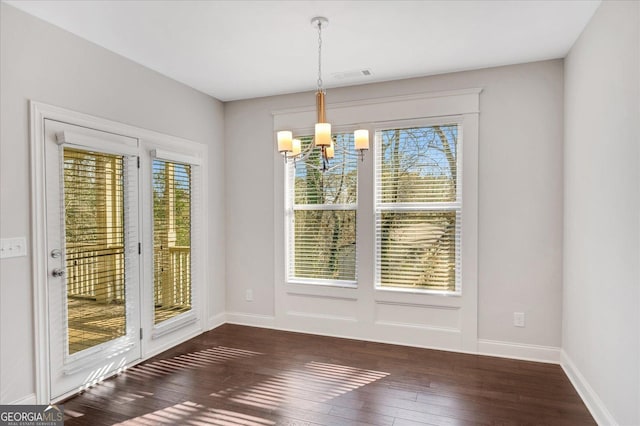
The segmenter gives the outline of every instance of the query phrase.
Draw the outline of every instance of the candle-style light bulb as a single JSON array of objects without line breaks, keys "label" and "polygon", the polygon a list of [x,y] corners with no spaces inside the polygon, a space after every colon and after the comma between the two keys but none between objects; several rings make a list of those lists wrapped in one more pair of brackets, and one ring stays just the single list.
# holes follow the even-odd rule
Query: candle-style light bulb
[{"label": "candle-style light bulb", "polygon": [[277,131],[277,137],[278,151],[281,153],[288,153],[292,151],[292,131]]},{"label": "candle-style light bulb", "polygon": [[331,159],[334,158],[335,154],[335,149],[333,140],[329,146],[325,148],[326,151],[326,155],[327,159]]},{"label": "candle-style light bulb", "polygon": [[300,154],[301,152],[301,140],[299,139],[293,139],[292,142],[292,156],[296,156]]}]

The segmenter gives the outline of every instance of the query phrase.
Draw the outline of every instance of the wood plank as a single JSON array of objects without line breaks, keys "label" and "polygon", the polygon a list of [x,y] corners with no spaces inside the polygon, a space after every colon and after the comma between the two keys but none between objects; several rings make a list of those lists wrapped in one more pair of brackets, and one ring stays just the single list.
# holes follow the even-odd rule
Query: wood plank
[{"label": "wood plank", "polygon": [[258,426],[281,425],[369,425],[392,426],[501,424],[594,425],[593,419],[559,366],[539,363],[423,349],[225,324],[167,351],[65,402],[69,414],[65,420],[66,425],[147,424],[208,424]]}]

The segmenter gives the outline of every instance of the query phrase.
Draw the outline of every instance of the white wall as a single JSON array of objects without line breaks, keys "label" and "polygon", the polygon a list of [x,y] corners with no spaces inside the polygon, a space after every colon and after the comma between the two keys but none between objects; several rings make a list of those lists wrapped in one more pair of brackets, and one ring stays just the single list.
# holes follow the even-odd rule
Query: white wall
[{"label": "white wall", "polygon": [[[481,339],[554,347],[558,349],[561,341],[562,267],[562,160],[563,116],[563,61],[555,60],[527,64],[328,90],[327,101],[331,103],[418,93],[479,87],[483,88],[480,98],[479,171],[479,276],[478,331]],[[274,304],[274,199],[282,199],[274,187],[273,110],[314,105],[314,93],[303,93],[225,103],[227,259],[227,311],[247,322],[264,323],[277,314]],[[513,311],[524,311],[527,316],[527,328],[512,327]],[[245,291],[253,288],[254,301],[245,301]]]},{"label": "white wall", "polygon": [[[222,314],[224,310],[224,197],[223,132],[223,106],[220,102],[2,3],[0,7],[0,85],[1,89],[0,136],[0,233],[3,238],[23,236],[30,238],[30,182],[28,118],[28,100],[34,100],[184,138],[209,145],[209,253],[210,315]],[[34,349],[32,294],[31,261],[29,257],[0,260],[0,403],[15,402],[34,393]]]},{"label": "white wall", "polygon": [[639,78],[640,24],[639,2],[605,1],[600,7],[570,52],[565,62],[565,117],[564,186],[565,198],[564,231],[563,366],[573,378],[601,424],[640,425],[640,299],[639,248],[640,186]]}]

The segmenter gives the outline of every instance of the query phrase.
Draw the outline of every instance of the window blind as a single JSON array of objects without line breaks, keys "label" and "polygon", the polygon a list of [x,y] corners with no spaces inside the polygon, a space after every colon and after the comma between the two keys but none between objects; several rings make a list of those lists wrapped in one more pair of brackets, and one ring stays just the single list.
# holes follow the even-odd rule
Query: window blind
[{"label": "window blind", "polygon": [[335,156],[330,162],[329,170],[321,172],[321,154],[319,149],[312,149],[313,140],[312,136],[301,137],[303,160],[288,164],[287,215],[289,226],[288,257],[288,278],[296,280],[324,280],[352,282],[356,280],[356,220],[357,198],[357,176],[358,158],[353,149],[353,133],[340,133],[333,136]]},{"label": "window blind", "polygon": [[125,335],[127,331],[125,303],[127,282],[135,278],[135,267],[137,251],[137,224],[130,217],[131,209],[137,207],[130,204],[136,197],[136,179],[131,175],[136,173],[136,157],[108,154],[67,147],[63,147],[62,163],[64,201],[65,259],[66,270],[68,351],[70,355]]},{"label": "window blind", "polygon": [[376,192],[375,196],[376,250],[376,285],[382,287],[397,287],[454,292],[460,290],[461,204],[461,183],[458,163],[461,140],[457,123],[431,126],[384,129],[376,132]]},{"label": "window blind", "polygon": [[153,213],[153,248],[154,270],[154,324],[160,323],[192,309],[192,230],[193,166],[156,158],[152,163]]}]

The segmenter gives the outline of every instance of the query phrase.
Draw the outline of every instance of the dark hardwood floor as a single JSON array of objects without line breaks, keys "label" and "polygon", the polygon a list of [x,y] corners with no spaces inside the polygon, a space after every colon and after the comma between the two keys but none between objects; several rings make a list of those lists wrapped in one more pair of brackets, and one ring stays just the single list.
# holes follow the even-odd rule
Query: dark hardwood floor
[{"label": "dark hardwood floor", "polygon": [[232,325],[225,325],[205,333],[92,388],[65,402],[65,425],[154,425],[158,424],[187,425],[267,426],[272,425],[387,425],[400,426],[441,425],[587,425],[595,423],[561,368],[554,365],[358,341]]}]

